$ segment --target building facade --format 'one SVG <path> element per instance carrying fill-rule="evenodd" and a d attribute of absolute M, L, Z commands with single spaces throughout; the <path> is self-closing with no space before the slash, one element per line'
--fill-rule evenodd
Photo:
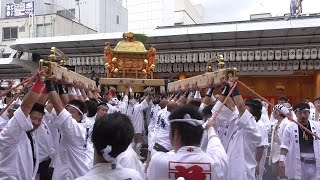
<path fill-rule="evenodd" d="M 320 15 L 314 14 L 287 21 L 284 16 L 246 21 L 175 26 L 158 28 L 147 34 L 149 41 L 157 50 L 158 63 L 154 74 L 155 78 L 178 80 L 202 74 L 206 71 L 208 64 L 217 71 L 217 55 L 223 55 L 227 67 L 235 67 L 242 82 L 266 98 L 271 102 L 276 103 L 278 96 L 287 96 L 292 103 L 300 102 L 307 97 L 313 99 L 320 96 L 320 33 L 318 23 Z M 122 33 L 107 33 L 91 35 L 75 38 L 71 41 L 66 42 L 64 37 L 52 39 L 23 39 L 16 41 L 12 48 L 22 51 L 27 51 L 45 56 L 49 53 L 43 49 L 49 49 L 53 44 L 67 54 L 69 68 L 79 73 L 89 77 L 93 76 L 93 72 L 100 77 L 105 77 L 105 73 L 103 51 L 105 42 L 110 42 L 113 48 L 122 38 Z M 241 92 L 246 98 L 254 95 L 244 88 L 240 87 Z M 149 43 L 145 47 L 149 49 Z M 76 44 L 77 48 L 73 48 Z"/>
<path fill-rule="evenodd" d="M 21 38 L 41 37 L 64 36 L 84 34 L 88 34 L 97 33 L 97 32 L 78 23 L 57 14 L 52 14 L 50 15 L 40 15 L 31 17 L 11 18 L 0 19 L 0 30 L 1 28 L 0 35 L 1 39 L 0 44 L 0 57 L 5 58 L 9 57 L 13 51 L 9 46 L 14 43 L 16 39 Z"/>
<path fill-rule="evenodd" d="M 143 33 L 148 33 L 154 29 L 160 26 L 187 25 L 185 24 L 199 24 L 203 22 L 202 7 L 201 5 L 195 5 L 191 4 L 189 0 L 136 0 L 134 1 L 128 1 L 128 14 L 129 12 L 128 27 L 129 31 Z"/>
<path fill-rule="evenodd" d="M 12 0 L 1 0 L 1 18 L 8 18 L 17 17 L 17 14 L 9 17 L 6 15 L 8 7 L 15 7 L 15 12 L 22 12 L 21 7 L 27 3 L 32 2 L 33 6 L 32 14 L 38 15 L 53 14 L 58 14 L 72 20 L 76 21 L 81 24 L 95 30 L 100 33 L 115 32 L 124 32 L 128 30 L 128 12 L 126 8 L 126 1 L 118 0 L 42 0 L 40 1 L 30 0 Z"/>

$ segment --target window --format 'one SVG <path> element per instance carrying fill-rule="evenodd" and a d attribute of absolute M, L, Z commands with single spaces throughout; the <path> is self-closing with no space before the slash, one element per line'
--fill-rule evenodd
<path fill-rule="evenodd" d="M 23 26 L 19 28 L 19 32 L 25 32 L 25 27 Z"/>
<path fill-rule="evenodd" d="M 69 9 L 69 11 L 65 10 L 61 10 L 57 11 L 57 15 L 58 14 L 68 19 L 75 19 L 75 9 Z"/>
<path fill-rule="evenodd" d="M 116 18 L 116 24 L 119 24 L 119 15 L 117 15 Z"/>
<path fill-rule="evenodd" d="M 3 40 L 10 40 L 17 39 L 18 37 L 18 27 L 6 27 L 8 28 L 3 28 Z"/>
<path fill-rule="evenodd" d="M 53 24 L 38 24 L 37 27 L 37 37 L 49 37 L 53 36 L 52 25 Z"/>
<path fill-rule="evenodd" d="M 19 4 L 23 1 L 21 0 L 14 0 L 15 5 L 16 4 Z"/>

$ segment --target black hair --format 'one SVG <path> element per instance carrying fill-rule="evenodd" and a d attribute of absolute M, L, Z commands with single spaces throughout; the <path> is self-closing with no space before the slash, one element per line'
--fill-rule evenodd
<path fill-rule="evenodd" d="M 107 106 L 108 108 L 107 102 L 100 102 L 97 106 L 97 111 L 100 107 L 101 106 Z M 98 109 L 98 107 L 99 107 L 99 108 Z"/>
<path fill-rule="evenodd" d="M 158 95 L 156 96 L 154 96 L 153 101 L 152 101 L 154 105 L 156 105 L 160 103 L 160 96 Z"/>
<path fill-rule="evenodd" d="M 181 137 L 181 142 L 183 146 L 196 146 L 200 145 L 204 129 L 201 125 L 197 126 L 193 126 L 185 122 L 173 122 L 170 127 L 171 135 L 172 136 L 177 130 Z M 190 115 L 192 119 L 196 119 L 203 122 L 201 114 L 193 105 L 183 105 L 173 110 L 169 116 L 169 120 L 178 119 L 183 119 L 186 114 Z"/>
<path fill-rule="evenodd" d="M 92 137 L 92 141 L 97 154 L 102 156 L 102 150 L 108 145 L 112 146 L 112 151 L 108 154 L 112 157 L 116 158 L 119 154 L 123 152 L 127 149 L 133 138 L 134 132 L 133 126 L 128 116 L 117 112 L 116 113 L 108 114 L 99 118 L 95 123 L 93 128 Z"/>
<path fill-rule="evenodd" d="M 316 101 L 320 101 L 320 97 L 318 97 L 313 101 L 315 102 Z"/>
<path fill-rule="evenodd" d="M 38 112 L 44 114 L 45 114 L 44 110 L 45 106 L 41 104 L 37 103 L 35 103 L 32 108 L 30 112 Z"/>
<path fill-rule="evenodd" d="M 76 99 L 72 99 L 74 100 L 70 100 L 68 104 L 74 105 L 74 106 L 78 107 L 83 114 L 85 114 L 87 111 L 86 105 L 83 101 Z"/>
<path fill-rule="evenodd" d="M 210 105 L 206 106 L 204 109 L 203 107 L 202 114 L 202 115 L 205 120 L 211 117 L 212 115 L 212 111 L 211 111 L 214 105 Z"/>
<path fill-rule="evenodd" d="M 306 109 L 309 109 L 310 111 L 310 107 L 308 103 L 301 102 L 303 103 L 296 104 L 294 107 L 294 111 L 298 111 Z"/>
<path fill-rule="evenodd" d="M 278 100 L 288 102 L 289 100 L 285 97 L 282 96 L 278 98 Z"/>
<path fill-rule="evenodd" d="M 250 110 L 249 110 L 251 114 L 255 117 L 256 121 L 257 121 L 261 118 L 262 112 L 262 103 L 260 101 L 251 99 L 247 99 L 249 100 L 246 100 L 245 105 L 250 107 Z"/>
<path fill-rule="evenodd" d="M 201 101 L 197 100 L 192 100 L 188 102 L 188 104 L 194 106 L 195 108 L 199 108 L 201 104 Z"/>
<path fill-rule="evenodd" d="M 97 112 L 97 108 L 98 104 L 96 100 L 92 101 L 94 100 L 89 100 L 85 101 L 85 102 L 87 110 L 87 117 L 91 117 L 95 116 L 95 115 Z"/>

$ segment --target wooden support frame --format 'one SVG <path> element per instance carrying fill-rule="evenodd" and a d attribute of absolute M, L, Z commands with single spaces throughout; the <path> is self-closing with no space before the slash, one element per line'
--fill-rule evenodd
<path fill-rule="evenodd" d="M 39 65 L 41 70 L 45 70 L 43 71 L 45 72 L 47 77 L 49 77 L 54 76 L 56 79 L 61 80 L 63 75 L 65 77 L 68 84 L 71 84 L 75 82 L 79 82 L 84 84 L 86 88 L 90 89 L 92 90 L 97 88 L 96 86 L 96 82 L 86 77 L 76 73 L 73 71 L 69 70 L 66 68 L 59 65 L 55 62 L 40 60 Z"/>
<path fill-rule="evenodd" d="M 56 79 L 61 80 L 64 76 L 67 84 L 72 84 L 76 82 L 78 82 L 84 84 L 87 89 L 93 90 L 97 88 L 96 83 L 95 81 L 74 72 L 62 66 L 61 66 L 57 63 L 60 58 L 60 64 L 64 66 L 66 57 L 65 55 L 62 51 L 55 47 L 51 47 L 50 52 L 50 54 L 48 58 L 49 61 L 40 60 L 39 63 L 39 68 L 45 72 L 47 78 L 48 77 L 52 77 L 52 76 Z"/>
<path fill-rule="evenodd" d="M 165 86 L 165 82 L 164 79 L 143 79 L 125 78 L 100 78 L 99 83 L 105 85 L 125 85 L 129 84 L 131 85 L 148 86 Z"/>
<path fill-rule="evenodd" d="M 220 69 L 217 71 L 211 72 L 207 72 L 201 75 L 196 76 L 182 80 L 179 80 L 174 82 L 168 83 L 168 91 L 171 92 L 179 91 L 180 89 L 185 90 L 186 90 L 185 87 L 187 87 L 189 85 L 195 84 L 200 88 L 206 88 L 210 82 L 211 83 L 213 79 L 215 84 L 221 83 L 220 82 L 222 78 L 225 78 L 227 80 L 231 77 L 235 77 L 236 75 L 236 68 L 230 68 L 226 69 Z"/>

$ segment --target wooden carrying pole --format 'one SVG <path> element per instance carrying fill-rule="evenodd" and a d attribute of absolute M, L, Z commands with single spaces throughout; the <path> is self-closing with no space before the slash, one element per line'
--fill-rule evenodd
<path fill-rule="evenodd" d="M 99 83 L 105 85 L 125 85 L 129 84 L 131 85 L 148 86 L 163 86 L 165 85 L 165 81 L 162 79 L 142 79 L 124 78 L 100 78 Z"/>
<path fill-rule="evenodd" d="M 48 58 L 49 61 L 39 60 L 39 65 L 40 69 L 44 71 L 47 77 L 53 78 L 52 77 L 52 75 L 55 79 L 60 80 L 64 79 L 62 78 L 64 77 L 67 84 L 72 84 L 76 82 L 78 82 L 84 84 L 87 89 L 93 90 L 97 88 L 96 86 L 96 82 L 86 77 L 76 73 L 62 66 L 65 64 L 66 55 L 65 57 L 64 53 L 55 47 L 52 47 L 50 53 L 51 53 Z M 60 66 L 57 62 L 59 58 L 61 59 L 60 64 L 61 64 Z"/>
<path fill-rule="evenodd" d="M 220 69 L 216 71 L 212 72 L 207 72 L 201 75 L 196 76 L 181 80 L 176 81 L 168 84 L 168 91 L 171 92 L 179 91 L 180 89 L 185 87 L 189 84 L 193 84 L 197 83 L 197 85 L 199 88 L 203 88 L 207 87 L 208 83 L 212 83 L 212 81 L 213 79 L 215 84 L 221 83 L 220 82 L 221 78 L 229 79 L 229 77 L 235 77 L 236 75 L 236 70 L 235 68 L 232 68 L 228 69 Z"/>
<path fill-rule="evenodd" d="M 208 122 L 206 126 L 206 129 L 210 127 L 215 121 L 218 115 L 221 111 L 223 108 L 223 107 L 226 103 L 226 102 L 233 92 L 236 86 L 237 86 L 237 82 L 238 81 L 234 82 L 232 87 L 224 101 L 223 100 L 222 104 L 212 117 L 208 120 Z"/>
<path fill-rule="evenodd" d="M 251 89 L 243 83 L 242 82 L 238 80 L 239 85 L 240 84 L 251 92 L 258 97 L 267 103 L 272 107 L 275 108 L 281 112 L 281 110 L 276 108 L 275 106 L 263 97 Z M 320 140 L 319 136 L 318 136 L 298 122 L 292 119 L 293 118 L 288 115 L 286 113 L 285 115 L 288 119 L 296 124 L 301 128 L 313 136 L 317 139 Z"/>
<path fill-rule="evenodd" d="M 11 88 L 7 90 L 5 91 L 7 92 L 5 92 L 1 94 L 0 93 L 0 98 L 4 96 L 13 90 L 17 89 L 18 87 L 26 83 L 27 83 L 35 77 L 33 76 L 31 77 L 30 77 L 25 80 L 16 86 Z"/>
<path fill-rule="evenodd" d="M 22 94 L 23 90 L 20 90 L 20 92 L 16 94 L 14 98 L 10 101 L 4 109 L 0 112 L 0 116 L 2 116 L 4 112 L 8 109 L 17 98 Z"/>

